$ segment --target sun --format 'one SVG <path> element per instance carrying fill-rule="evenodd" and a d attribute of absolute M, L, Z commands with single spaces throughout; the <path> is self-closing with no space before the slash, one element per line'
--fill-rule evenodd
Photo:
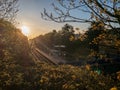
<path fill-rule="evenodd" d="M 22 29 L 22 33 L 26 36 L 28 36 L 30 32 L 29 28 L 26 26 L 22 26 L 21 29 Z"/>

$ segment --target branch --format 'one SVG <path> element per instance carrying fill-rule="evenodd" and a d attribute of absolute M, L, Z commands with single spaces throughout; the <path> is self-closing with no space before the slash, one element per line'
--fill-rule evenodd
<path fill-rule="evenodd" d="M 41 15 L 43 19 L 53 21 L 60 23 L 65 22 L 74 22 L 85 23 L 89 23 L 94 21 L 98 19 L 98 21 L 100 21 L 104 23 L 106 25 L 107 23 L 109 27 L 110 25 L 112 28 L 112 24 L 110 23 L 116 23 L 120 24 L 120 18 L 119 20 L 120 15 L 118 14 L 116 14 L 114 13 L 116 9 L 115 10 L 116 5 L 115 7 L 116 4 L 115 3 L 114 7 L 110 6 L 111 5 L 113 4 L 108 5 L 101 0 L 79 0 L 81 1 L 77 0 L 58 0 L 59 4 L 65 9 L 65 11 L 63 10 L 59 7 L 57 7 L 54 3 L 53 6 L 56 14 L 57 14 L 56 16 L 51 13 L 52 14 L 48 14 L 46 10 L 44 10 L 44 14 L 42 13 Z M 90 17 L 85 19 L 83 18 L 74 16 L 74 14 L 72 17 L 71 12 L 73 10 L 79 10 L 85 13 L 91 14 L 91 16 Z M 111 9 L 112 11 L 112 12 L 110 11 Z M 107 9 L 104 8 L 106 7 Z"/>
<path fill-rule="evenodd" d="M 95 1 L 99 8 L 103 10 L 104 12 L 112 17 L 117 17 L 115 15 L 107 10 L 105 10 L 105 8 L 97 1 L 99 0 L 95 0 Z"/>

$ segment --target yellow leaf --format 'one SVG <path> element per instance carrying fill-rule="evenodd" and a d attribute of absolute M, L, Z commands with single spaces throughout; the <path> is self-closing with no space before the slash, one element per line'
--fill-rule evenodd
<path fill-rule="evenodd" d="M 115 87 L 113 87 L 109 90 L 119 90 Z"/>
<path fill-rule="evenodd" d="M 90 65 L 86 65 L 86 69 L 89 70 L 90 70 Z"/>
<path fill-rule="evenodd" d="M 77 76 L 73 75 L 70 77 L 74 80 L 77 78 L 75 77 Z"/>

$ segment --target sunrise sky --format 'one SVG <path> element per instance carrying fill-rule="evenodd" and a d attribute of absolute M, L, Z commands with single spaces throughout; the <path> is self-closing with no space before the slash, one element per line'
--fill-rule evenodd
<path fill-rule="evenodd" d="M 57 22 L 43 20 L 41 17 L 41 12 L 43 12 L 43 9 L 46 8 L 49 12 L 53 12 L 53 9 L 51 4 L 54 2 L 55 4 L 56 2 L 56 0 L 19 0 L 19 10 L 17 18 L 17 20 L 19 23 L 17 27 L 20 28 L 23 26 L 27 26 L 28 27 L 30 32 L 29 33 L 28 37 L 31 38 L 32 38 L 41 34 L 44 34 L 53 30 L 53 29 L 60 30 L 61 28 L 65 23 L 55 23 Z M 88 25 L 84 24 L 76 23 L 70 23 L 68 24 L 75 26 L 73 27 L 77 27 L 81 29 L 79 30 L 83 30 L 87 29 Z"/>

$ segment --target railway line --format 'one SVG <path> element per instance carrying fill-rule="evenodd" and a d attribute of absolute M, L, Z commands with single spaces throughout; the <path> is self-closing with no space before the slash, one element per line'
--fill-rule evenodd
<path fill-rule="evenodd" d="M 66 64 L 66 61 L 59 57 L 53 56 L 48 53 L 47 53 L 42 50 L 41 50 L 36 46 L 35 41 L 30 41 L 29 44 L 30 44 L 31 52 L 32 55 L 35 63 L 39 63 L 37 62 L 42 63 L 47 63 L 53 65 Z M 47 49 L 47 52 L 51 52 L 49 48 L 48 50 L 48 47 L 44 47 L 43 49 Z M 44 46 L 43 43 L 42 45 Z"/>
<path fill-rule="evenodd" d="M 51 57 L 47 55 L 44 55 L 46 54 L 42 52 L 37 48 L 33 48 L 31 51 L 32 56 L 33 56 L 35 64 L 36 63 L 47 63 L 53 65 L 58 65 L 58 62 L 53 61 Z"/>

